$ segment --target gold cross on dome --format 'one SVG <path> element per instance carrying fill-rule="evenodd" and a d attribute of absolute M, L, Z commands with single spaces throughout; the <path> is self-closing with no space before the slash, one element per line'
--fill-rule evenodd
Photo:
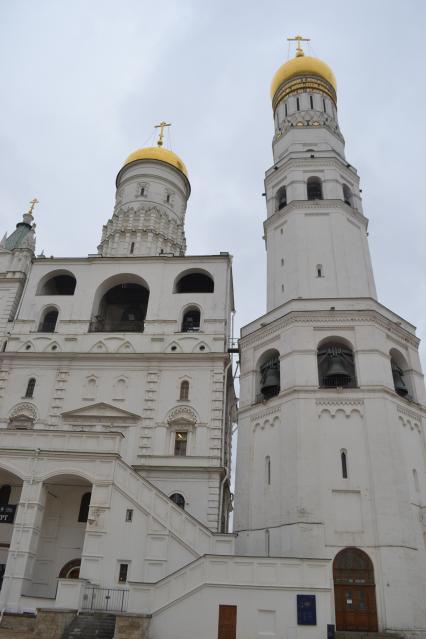
<path fill-rule="evenodd" d="M 300 35 L 296 35 L 296 36 L 288 38 L 286 39 L 289 41 L 295 41 L 297 42 L 296 51 L 296 55 L 297 57 L 305 55 L 304 54 L 303 50 L 300 45 L 301 41 L 305 42 L 309 42 L 311 38 L 305 38 Z"/>
<path fill-rule="evenodd" d="M 167 123 L 163 121 L 158 124 L 160 125 L 155 125 L 155 128 L 159 128 L 160 130 L 159 137 L 157 143 L 157 144 L 160 148 L 163 144 L 164 134 L 164 128 L 171 126 L 171 123 Z"/>
<path fill-rule="evenodd" d="M 36 204 L 40 203 L 39 202 L 37 198 L 35 198 L 31 201 L 30 202 L 30 208 L 28 212 L 28 214 L 32 214 L 34 208 Z"/>

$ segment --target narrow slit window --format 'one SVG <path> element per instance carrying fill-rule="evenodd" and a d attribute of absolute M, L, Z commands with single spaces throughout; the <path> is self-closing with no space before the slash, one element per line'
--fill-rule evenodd
<path fill-rule="evenodd" d="M 300 99 L 298 98 L 296 98 L 296 106 L 298 112 L 300 109 Z"/>
<path fill-rule="evenodd" d="M 130 254 L 133 254 L 134 252 L 135 243 L 133 242 L 131 242 L 130 249 Z"/>
<path fill-rule="evenodd" d="M 286 102 L 285 104 L 285 115 L 287 118 L 288 114 L 288 107 Z"/>
<path fill-rule="evenodd" d="M 33 398 L 34 391 L 36 383 L 36 379 L 34 378 L 30 378 L 28 382 L 25 394 L 25 398 Z"/>
<path fill-rule="evenodd" d="M 313 109 L 314 109 L 313 97 L 314 96 L 310 95 L 310 108 Z"/>
<path fill-rule="evenodd" d="M 265 472 L 267 486 L 271 484 L 271 462 L 269 454 L 265 459 Z"/>
<path fill-rule="evenodd" d="M 316 271 L 317 277 L 319 278 L 323 277 L 323 266 L 319 264 L 318 266 L 317 264 Z"/>
<path fill-rule="evenodd" d="M 327 112 L 326 103 L 324 97 L 323 99 L 323 109 L 326 114 Z"/>
<path fill-rule="evenodd" d="M 170 198 L 171 200 L 170 194 L 167 194 L 166 197 L 166 203 L 170 203 Z"/>
<path fill-rule="evenodd" d="M 346 451 L 341 451 L 341 458 L 342 474 L 342 478 L 346 479 L 348 478 L 347 459 L 347 455 Z"/>
<path fill-rule="evenodd" d="M 126 510 L 125 521 L 128 522 L 132 522 L 133 518 L 133 509 L 128 509 Z"/>
<path fill-rule="evenodd" d="M 420 491 L 420 487 L 418 475 L 416 468 L 412 470 L 413 476 L 414 486 L 417 493 L 421 492 Z"/>
<path fill-rule="evenodd" d="M 145 196 L 145 187 L 141 187 L 140 194 L 140 196 Z"/>

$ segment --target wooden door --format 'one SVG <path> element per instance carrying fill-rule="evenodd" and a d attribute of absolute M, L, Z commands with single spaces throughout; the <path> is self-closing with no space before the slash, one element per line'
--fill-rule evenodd
<path fill-rule="evenodd" d="M 378 628 L 375 592 L 374 567 L 368 555 L 358 548 L 346 548 L 338 553 L 333 563 L 333 573 L 335 598 L 336 630 L 345 631 L 369 631 L 376 632 Z"/>
<path fill-rule="evenodd" d="M 375 599 L 374 586 L 363 586 L 351 584 L 349 585 L 335 585 L 335 592 L 336 630 L 359 631 L 377 631 L 377 616 Z"/>
<path fill-rule="evenodd" d="M 218 633 L 218 639 L 236 639 L 237 606 L 229 605 L 220 605 L 219 608 Z"/>

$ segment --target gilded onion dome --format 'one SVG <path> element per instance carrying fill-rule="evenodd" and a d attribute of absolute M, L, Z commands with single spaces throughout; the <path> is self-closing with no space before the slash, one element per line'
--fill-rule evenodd
<path fill-rule="evenodd" d="M 133 152 L 125 161 L 123 166 L 125 166 L 136 161 L 143 160 L 154 160 L 166 163 L 179 170 L 188 179 L 188 173 L 185 165 L 178 155 L 171 151 L 160 146 L 141 148 Z"/>
<path fill-rule="evenodd" d="M 286 62 L 278 69 L 273 78 L 271 85 L 271 93 L 272 103 L 274 111 L 279 103 L 293 93 L 304 91 L 318 91 L 327 95 L 336 103 L 336 80 L 332 71 L 328 65 L 320 59 L 309 56 L 305 56 L 303 50 L 299 47 L 296 51 L 296 57 Z"/>

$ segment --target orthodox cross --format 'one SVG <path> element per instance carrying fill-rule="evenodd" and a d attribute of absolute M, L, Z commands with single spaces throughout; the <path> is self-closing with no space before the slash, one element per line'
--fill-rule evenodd
<path fill-rule="evenodd" d="M 289 41 L 295 41 L 297 42 L 296 51 L 296 56 L 298 56 L 303 55 L 303 51 L 300 45 L 302 41 L 306 42 L 310 41 L 310 38 L 305 38 L 300 35 L 296 35 L 296 36 L 288 38 L 286 39 Z"/>
<path fill-rule="evenodd" d="M 29 214 L 31 215 L 36 204 L 40 203 L 39 202 L 37 198 L 34 198 L 31 202 L 30 200 L 30 205 L 31 205 L 29 210 L 28 213 Z"/>
<path fill-rule="evenodd" d="M 160 130 L 159 137 L 157 143 L 157 144 L 160 148 L 163 144 L 164 132 L 164 128 L 167 127 L 171 126 L 171 123 L 167 123 L 163 121 L 158 124 L 160 125 L 155 125 L 155 128 L 159 128 Z"/>

